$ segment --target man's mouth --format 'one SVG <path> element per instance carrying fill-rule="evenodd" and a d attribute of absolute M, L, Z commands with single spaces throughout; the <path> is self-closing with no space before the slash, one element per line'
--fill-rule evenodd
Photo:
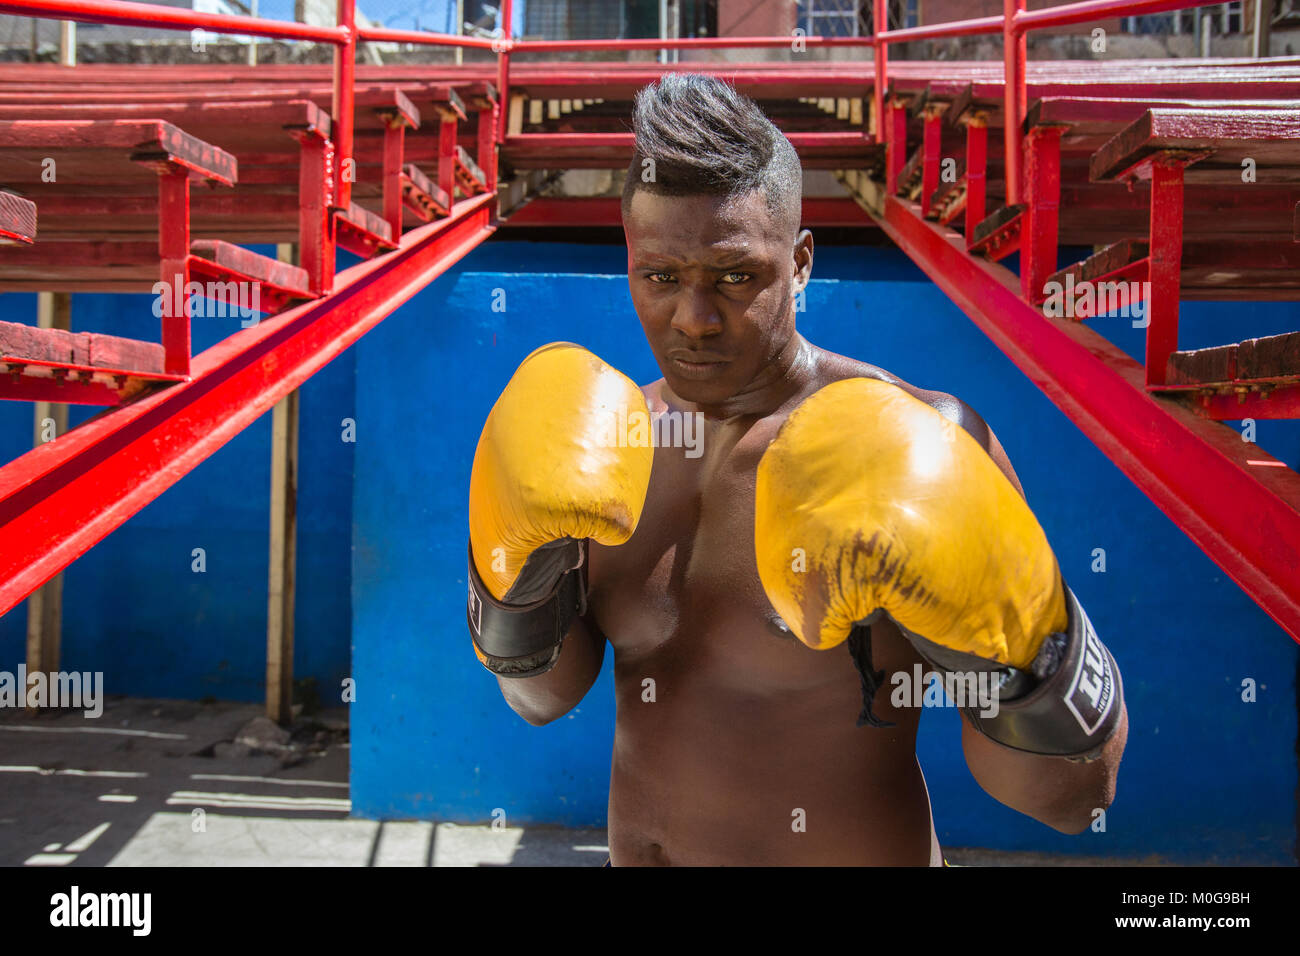
<path fill-rule="evenodd" d="M 710 377 L 723 368 L 730 361 L 711 353 L 696 353 L 683 350 L 679 350 L 669 353 L 670 361 L 677 372 L 685 378 L 698 379 Z"/>

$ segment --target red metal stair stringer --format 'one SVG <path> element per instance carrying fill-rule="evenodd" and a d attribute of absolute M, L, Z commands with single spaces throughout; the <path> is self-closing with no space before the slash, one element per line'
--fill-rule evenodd
<path fill-rule="evenodd" d="M 171 386 L 104 414 L 0 467 L 0 613 L 5 613 L 156 498 L 484 240 L 497 227 L 491 218 L 496 196 L 485 194 L 457 204 L 450 217 L 405 233 L 398 250 L 355 266 L 336 276 L 334 293 L 267 319 L 220 342 L 192 360 L 191 380 Z"/>
<path fill-rule="evenodd" d="M 1017 278 L 1005 268 L 966 254 L 962 236 L 921 219 L 918 205 L 890 196 L 878 221 L 887 234 L 1083 432 L 1182 530 L 1300 644 L 1300 546 L 1300 476 L 1222 423 L 1209 421 L 1176 402 L 1146 395 L 1144 368 L 1097 333 L 1078 322 L 1047 317 L 1020 297 Z"/>

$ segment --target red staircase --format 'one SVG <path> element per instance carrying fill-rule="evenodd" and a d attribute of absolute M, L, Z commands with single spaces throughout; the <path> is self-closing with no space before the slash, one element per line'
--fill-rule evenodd
<path fill-rule="evenodd" d="M 335 65 L 0 67 L 0 243 L 0 290 L 151 291 L 160 282 L 176 302 L 188 283 L 256 284 L 269 317 L 191 359 L 186 315 L 163 316 L 160 343 L 0 325 L 0 397 L 120 406 L 0 469 L 0 612 L 7 610 L 205 458 L 500 226 L 618 226 L 618 196 L 538 195 L 535 185 L 566 169 L 623 169 L 632 155 L 627 119 L 633 94 L 668 68 L 713 71 L 758 100 L 798 148 L 806 169 L 833 171 L 850 195 L 806 199 L 805 224 L 882 228 L 1106 454 L 1296 640 L 1300 632 L 1300 476 L 1221 421 L 1300 415 L 1300 332 L 1191 351 L 1178 347 L 1178 301 L 1192 297 L 1244 302 L 1300 299 L 1300 59 L 1026 62 L 1024 37 L 1031 30 L 1196 5 L 1178 0 L 1091 0 L 1031 12 L 1010 0 L 1005 15 L 974 20 L 839 39 L 804 38 L 807 47 L 874 47 L 873 60 L 690 64 L 517 62 L 518 53 L 790 46 L 790 37 L 657 41 L 487 41 L 354 26 L 352 0 L 339 0 L 339 28 L 320 28 L 104 0 L 0 1 L 4 12 L 316 40 L 336 47 Z M 1087 325 L 1100 311 L 1096 295 L 1054 315 L 1055 289 L 1137 289 L 1123 302 L 1149 317 L 1146 364 L 1135 363 Z M 493 47 L 495 61 L 456 65 L 357 66 L 357 41 Z M 1001 33 L 1007 53 L 1002 63 L 890 61 L 890 45 L 940 36 Z M 238 243 L 297 243 L 298 266 L 251 254 Z M 1061 245 L 1093 245 L 1095 254 L 1062 271 L 1056 260 Z M 336 248 L 362 256 L 362 264 L 335 275 Z M 39 175 L 46 157 L 59 169 L 52 183 Z M 1003 266 L 1017 252 L 1018 275 Z"/>

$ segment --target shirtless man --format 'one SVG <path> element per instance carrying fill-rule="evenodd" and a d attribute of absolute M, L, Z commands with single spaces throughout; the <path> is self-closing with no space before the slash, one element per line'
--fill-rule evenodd
<path fill-rule="evenodd" d="M 546 725 L 577 706 L 599 675 L 607 642 L 613 646 L 617 707 L 608 821 L 611 865 L 942 865 L 925 782 L 914 752 L 920 708 L 891 703 L 889 674 L 913 674 L 913 666 L 989 671 L 1003 680 L 1002 723 L 963 710 L 962 747 L 972 776 L 996 800 L 1064 833 L 1080 833 L 1111 800 L 1128 729 L 1118 670 L 1063 583 L 1002 446 L 979 415 L 953 396 L 915 387 L 870 364 L 820 350 L 795 331 L 795 300 L 812 273 L 813 238 L 799 228 L 801 174 L 795 151 L 754 104 L 720 81 L 699 75 L 668 75 L 639 94 L 635 111 L 637 146 L 623 200 L 631 299 L 664 378 L 640 389 L 591 354 L 567 343 L 539 349 L 522 364 L 484 426 L 471 478 L 470 627 L 478 659 L 497 675 L 504 700 L 531 725 Z M 893 592 L 852 597 L 871 615 L 827 638 L 826 582 L 836 575 L 836 554 L 819 564 L 815 528 L 798 526 L 802 488 L 780 487 L 781 476 L 805 469 L 818 484 L 824 462 L 791 443 L 844 429 L 845 446 L 877 434 L 825 407 L 831 383 L 854 388 L 852 409 L 891 402 L 919 447 L 948 428 L 940 447 L 968 455 L 960 472 L 939 474 L 953 509 L 930 516 L 924 546 L 946 553 L 944 570 L 1001 548 L 1014 557 L 979 602 L 1037 623 L 1019 667 L 965 639 L 953 608 L 968 598 L 921 601 L 940 609 L 922 634 L 899 627 L 911 611 Z M 595 440 L 615 407 L 656 413 L 700 414 L 703 453 L 637 441 Z M 791 544 L 810 543 L 808 574 L 822 574 L 816 613 L 781 573 Z M 1050 570 L 1051 614 L 1014 580 L 1024 554 Z M 876 487 L 898 480 L 903 497 L 914 478 L 862 463 L 895 460 L 870 452 L 834 469 L 848 483 L 871 466 Z M 1005 541 L 963 540 L 965 514 L 995 509 Z M 768 499 L 795 505 L 764 515 L 755 493 L 768 447 Z M 1080 717 L 1079 676 L 1103 692 L 1100 711 Z M 844 531 L 860 544 L 875 526 Z M 832 589 L 854 591 L 865 583 L 835 580 Z M 762 580 L 755 547 L 769 554 Z M 773 442 L 789 419 L 784 448 Z"/>

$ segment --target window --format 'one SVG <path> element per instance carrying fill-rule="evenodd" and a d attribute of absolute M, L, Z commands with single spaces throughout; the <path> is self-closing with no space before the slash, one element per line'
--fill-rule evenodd
<path fill-rule="evenodd" d="M 1241 0 L 1168 13 L 1125 17 L 1121 21 L 1125 32 L 1132 34 L 1195 34 L 1198 20 L 1208 16 L 1211 33 L 1215 35 L 1238 34 L 1244 30 L 1243 5 Z"/>
<path fill-rule="evenodd" d="M 870 7 L 859 0 L 799 0 L 798 24 L 809 36 L 844 37 L 866 35 L 870 33 Z"/>
<path fill-rule="evenodd" d="M 1243 22 L 1243 5 L 1241 0 L 1234 1 L 1222 5 L 1223 9 L 1223 33 L 1228 34 L 1242 32 Z"/>

